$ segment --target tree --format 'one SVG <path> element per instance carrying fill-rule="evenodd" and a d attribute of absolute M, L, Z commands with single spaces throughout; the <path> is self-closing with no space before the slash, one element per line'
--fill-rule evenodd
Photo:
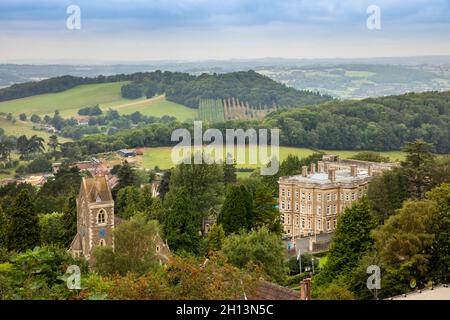
<path fill-rule="evenodd" d="M 0 206 L 0 248 L 2 248 L 6 246 L 6 240 L 8 228 L 8 220 L 4 211 L 3 210 L 1 204 Z"/>
<path fill-rule="evenodd" d="M 427 198 L 435 203 L 437 207 L 437 211 L 435 215 L 433 215 L 428 231 L 434 235 L 433 243 L 431 247 L 430 269 L 434 280 L 443 283 L 448 283 L 450 275 L 449 271 L 450 263 L 450 187 L 450 183 L 445 183 L 433 189 L 426 194 Z"/>
<path fill-rule="evenodd" d="M 434 163 L 434 156 L 431 151 L 432 147 L 431 145 L 421 140 L 417 140 L 413 142 L 408 142 L 402 150 L 402 151 L 406 152 L 406 158 L 404 162 L 402 162 L 402 166 L 408 181 L 408 185 L 411 196 L 416 199 L 420 199 L 424 198 L 426 191 L 429 191 L 431 184 L 431 175 Z"/>
<path fill-rule="evenodd" d="M 376 152 L 368 151 L 364 151 L 366 152 L 360 152 L 352 156 L 350 159 L 360 160 L 364 161 L 377 162 L 390 162 L 390 158 L 388 157 L 382 156 L 380 153 Z"/>
<path fill-rule="evenodd" d="M 162 200 L 164 200 L 165 195 L 169 192 L 170 188 L 170 184 L 171 170 L 168 170 L 164 172 L 160 183 L 158 187 L 158 193 Z"/>
<path fill-rule="evenodd" d="M 398 212 L 387 220 L 384 225 L 374 232 L 375 245 L 382 264 L 385 270 L 384 285 L 386 289 L 398 293 L 402 293 L 408 290 L 410 280 L 415 279 L 419 286 L 423 286 L 429 279 L 428 274 L 430 270 L 430 247 L 433 242 L 434 235 L 429 233 L 428 229 L 433 217 L 437 211 L 436 204 L 428 200 L 414 201 L 410 200 L 405 202 L 403 206 Z"/>
<path fill-rule="evenodd" d="M 402 169 L 395 169 L 391 171 L 386 171 L 380 176 L 375 177 L 370 183 L 367 194 L 373 208 L 374 213 L 382 224 L 389 216 L 394 214 L 397 209 L 401 208 L 403 201 L 407 199 L 409 195 L 407 184 L 408 184 L 407 179 Z"/>
<path fill-rule="evenodd" d="M 164 224 L 165 217 L 164 214 L 164 210 L 161 198 L 160 197 L 156 197 L 152 199 L 152 203 L 150 209 L 150 219 L 157 220 L 160 224 Z"/>
<path fill-rule="evenodd" d="M 208 216 L 211 210 L 218 209 L 219 204 L 222 202 L 223 190 L 223 177 L 222 166 L 217 164 L 205 164 L 207 163 L 196 164 L 192 160 L 190 165 L 182 163 L 176 166 L 172 171 L 170 179 L 170 188 L 169 193 L 176 193 L 178 189 L 185 188 L 192 202 L 194 212 L 195 212 L 198 223 L 201 223 L 202 218 Z M 166 206 L 170 206 L 170 203 L 165 198 Z"/>
<path fill-rule="evenodd" d="M 200 229 L 200 225 L 197 219 L 192 202 L 192 198 L 185 188 L 177 188 L 176 192 L 169 196 L 173 197 L 170 202 L 171 204 L 167 211 L 164 227 L 164 235 L 168 242 L 170 248 L 178 253 L 184 251 L 186 252 L 197 253 L 199 249 L 200 239 L 199 233 Z"/>
<path fill-rule="evenodd" d="M 58 213 L 39 214 L 40 239 L 40 243 L 46 245 L 53 245 L 57 246 L 68 247 L 67 242 L 65 235 L 66 231 L 64 227 L 62 218 L 64 214 Z"/>
<path fill-rule="evenodd" d="M 25 113 L 21 113 L 19 116 L 19 119 L 22 121 L 26 121 L 27 119 L 27 117 Z"/>
<path fill-rule="evenodd" d="M 29 149 L 29 143 L 27 138 L 25 135 L 21 135 L 23 136 L 18 137 L 17 142 L 17 150 L 18 150 L 20 155 L 20 159 L 24 159 L 22 160 L 28 159 Z"/>
<path fill-rule="evenodd" d="M 41 137 L 36 136 L 38 135 L 33 135 L 28 141 L 27 148 L 28 146 L 28 153 L 34 153 L 34 154 L 43 152 L 45 148 L 44 145 L 45 140 Z"/>
<path fill-rule="evenodd" d="M 53 150 L 53 154 L 56 160 L 56 150 L 59 144 L 58 141 L 58 137 L 55 135 L 51 135 L 49 138 L 48 144 L 47 145 Z"/>
<path fill-rule="evenodd" d="M 5 161 L 9 163 L 11 163 L 11 152 L 12 152 L 14 148 L 14 144 L 12 140 L 10 139 L 5 139 L 2 141 L 0 141 L 0 160 Z"/>
<path fill-rule="evenodd" d="M 42 122 L 41 121 L 41 117 L 36 114 L 32 114 L 32 116 L 30 118 L 31 122 L 36 123 Z"/>
<path fill-rule="evenodd" d="M 52 124 L 55 129 L 60 130 L 61 130 L 64 123 L 64 119 L 61 116 L 59 110 L 55 110 L 53 118 L 50 120 L 50 124 Z"/>
<path fill-rule="evenodd" d="M 27 190 L 22 190 L 16 197 L 9 212 L 10 222 L 8 226 L 7 237 L 7 246 L 9 250 L 21 252 L 30 249 L 39 244 L 39 226 L 38 224 L 39 220 L 33 206 L 33 202 L 30 195 Z"/>
<path fill-rule="evenodd" d="M 280 220 L 280 216 L 279 211 L 275 207 L 277 203 L 276 199 L 272 195 L 270 190 L 266 185 L 262 185 L 257 187 L 253 201 L 253 206 L 250 224 L 252 228 L 257 228 L 265 226 L 272 232 L 276 233 L 281 234 L 282 230 L 282 226 Z"/>
<path fill-rule="evenodd" d="M 136 99 L 141 97 L 142 96 L 142 92 L 140 87 L 134 84 L 128 84 L 121 87 L 121 93 L 124 98 L 131 99 Z"/>
<path fill-rule="evenodd" d="M 63 209 L 62 223 L 64 227 L 65 233 L 65 244 L 66 246 L 70 245 L 75 236 L 77 232 L 77 206 L 76 202 L 77 196 L 73 193 L 68 197 Z"/>
<path fill-rule="evenodd" d="M 222 247 L 225 237 L 225 233 L 221 225 L 214 224 L 211 228 L 208 234 L 208 247 L 209 251 L 220 251 Z"/>
<path fill-rule="evenodd" d="M 122 188 L 129 186 L 135 186 L 137 181 L 137 178 L 132 168 L 129 163 L 125 160 L 120 168 L 117 173 L 118 179 L 118 183 L 116 187 L 114 188 L 116 193 L 117 192 Z"/>
<path fill-rule="evenodd" d="M 282 241 L 278 235 L 271 233 L 267 228 L 263 227 L 262 228 L 246 233 L 229 235 L 225 240 L 221 251 L 228 259 L 232 264 L 240 268 L 252 268 L 255 266 L 261 268 L 268 277 L 282 284 L 287 274 L 287 268 L 284 262 L 284 247 Z"/>
<path fill-rule="evenodd" d="M 235 184 L 237 180 L 236 169 L 236 163 L 234 162 L 230 164 L 229 164 L 225 161 L 223 165 L 224 180 L 224 184 L 226 185 Z"/>
<path fill-rule="evenodd" d="M 93 254 L 95 258 L 94 270 L 102 274 L 112 274 L 117 273 L 121 275 L 131 272 L 139 276 L 153 270 L 157 270 L 159 266 L 159 260 L 156 254 L 156 239 L 159 233 L 157 221 L 147 221 L 145 215 L 139 214 L 126 221 L 124 221 L 115 228 L 114 233 L 114 251 L 109 247 L 97 247 Z"/>
<path fill-rule="evenodd" d="M 140 189 L 136 187 L 132 186 L 128 186 L 120 189 L 117 193 L 116 200 L 116 204 L 118 215 L 122 218 L 127 219 L 133 216 L 139 212 L 144 212 L 143 200 L 143 196 Z"/>
<path fill-rule="evenodd" d="M 314 280 L 315 286 L 326 286 L 341 276 L 349 276 L 354 268 L 358 266 L 358 263 L 362 256 L 368 252 L 373 246 L 373 239 L 370 232 L 377 226 L 377 222 L 372 213 L 368 200 L 365 196 L 359 201 L 353 204 L 352 207 L 347 207 L 339 219 L 336 230 L 327 257 L 327 263 L 322 271 L 318 274 Z"/>
<path fill-rule="evenodd" d="M 217 219 L 217 223 L 222 225 L 226 234 L 237 233 L 243 229 L 248 231 L 250 224 L 252 205 L 250 193 L 241 185 L 231 185 L 228 189 L 225 199 Z"/>

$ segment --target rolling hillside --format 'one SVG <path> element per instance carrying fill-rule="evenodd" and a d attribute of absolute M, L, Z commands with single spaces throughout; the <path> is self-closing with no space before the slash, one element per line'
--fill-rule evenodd
<path fill-rule="evenodd" d="M 183 106 L 176 103 L 167 101 L 164 96 L 160 96 L 150 99 L 143 99 L 130 100 L 122 97 L 120 89 L 126 82 L 115 82 L 108 83 L 81 85 L 65 91 L 57 93 L 45 94 L 2 102 L 0 102 L 0 112 L 11 113 L 16 116 L 23 112 L 29 116 L 35 113 L 41 116 L 53 114 L 57 108 L 63 117 L 68 117 L 77 116 L 77 112 L 80 108 L 97 104 L 104 110 L 110 108 L 118 110 L 120 113 L 127 114 L 138 111 L 145 115 L 150 115 L 160 117 L 164 115 L 174 116 L 181 121 L 188 119 L 192 119 L 196 117 L 197 111 Z"/>

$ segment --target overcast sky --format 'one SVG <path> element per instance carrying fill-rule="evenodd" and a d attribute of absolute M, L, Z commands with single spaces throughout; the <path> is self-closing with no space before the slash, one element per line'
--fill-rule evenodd
<path fill-rule="evenodd" d="M 58 62 L 133 62 L 155 60 L 189 60 L 272 57 L 299 58 L 335 58 L 440 55 L 450 55 L 450 1 L 446 0 L 251 0 L 75 0 L 0 0 L 0 63 L 49 61 Z M 66 8 L 72 4 L 78 5 L 81 10 L 81 30 L 69 30 L 66 26 L 67 17 Z M 381 30 L 369 30 L 365 24 L 369 15 L 366 11 L 369 5 L 378 5 L 381 11 Z"/>

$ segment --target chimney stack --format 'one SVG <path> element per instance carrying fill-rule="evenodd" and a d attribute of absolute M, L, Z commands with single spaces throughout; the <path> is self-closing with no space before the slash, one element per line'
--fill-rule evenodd
<path fill-rule="evenodd" d="M 352 177 L 356 177 L 358 172 L 358 170 L 357 165 L 351 165 L 350 168 L 351 175 Z"/>
<path fill-rule="evenodd" d="M 373 170 L 372 165 L 369 165 L 368 168 L 368 176 L 373 176 Z"/>
<path fill-rule="evenodd" d="M 300 300 L 311 300 L 311 278 L 307 278 L 300 282 Z"/>
<path fill-rule="evenodd" d="M 324 171 L 324 162 L 322 161 L 318 161 L 318 173 L 323 173 Z"/>
<path fill-rule="evenodd" d="M 310 173 L 313 174 L 315 173 L 315 168 L 316 170 L 315 164 L 313 161 L 310 165 Z"/>
<path fill-rule="evenodd" d="M 336 180 L 336 168 L 329 168 L 328 171 L 328 179 L 333 182 L 337 181 Z"/>
<path fill-rule="evenodd" d="M 306 166 L 302 166 L 302 175 L 303 177 L 307 177 L 308 169 L 308 167 Z"/>

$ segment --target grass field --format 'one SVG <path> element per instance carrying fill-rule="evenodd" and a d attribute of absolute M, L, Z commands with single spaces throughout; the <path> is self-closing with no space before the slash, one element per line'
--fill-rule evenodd
<path fill-rule="evenodd" d="M 0 112 L 11 113 L 17 116 L 21 113 L 25 113 L 29 117 L 34 113 L 43 116 L 47 114 L 52 115 L 57 108 L 65 119 L 72 116 L 76 117 L 77 113 L 80 108 L 97 104 L 104 110 L 110 108 L 118 110 L 122 114 L 129 114 L 139 110 L 144 115 L 160 117 L 164 115 L 174 116 L 181 121 L 188 119 L 194 119 L 198 111 L 166 100 L 163 95 L 150 99 L 141 98 L 134 100 L 124 99 L 121 95 L 121 87 L 128 82 L 117 82 L 115 83 L 109 83 L 82 85 L 76 87 L 59 93 L 46 94 L 8 101 L 0 102 Z"/>
<path fill-rule="evenodd" d="M 145 168 L 153 168 L 157 165 L 161 169 L 167 169 L 176 165 L 172 162 L 171 157 L 172 147 L 158 147 L 156 148 L 145 148 L 144 156 L 138 156 L 136 159 L 139 165 Z M 284 160 L 289 154 L 296 155 L 301 158 L 307 157 L 315 152 L 313 150 L 306 148 L 280 147 L 279 151 L 281 160 Z M 349 157 L 361 151 L 347 151 L 325 150 L 323 151 L 329 154 L 335 154 L 345 158 Z M 258 164 L 252 164 L 248 163 L 249 149 L 247 145 L 245 152 L 247 163 L 245 164 L 237 164 L 237 168 L 257 168 L 263 165 L 259 162 Z M 395 161 L 397 160 L 401 160 L 405 157 L 402 152 L 380 152 L 384 156 L 389 156 L 391 160 Z M 247 176 L 251 173 L 244 172 L 239 174 L 242 176 Z"/>
<path fill-rule="evenodd" d="M 11 135 L 18 136 L 25 135 L 28 137 L 35 135 L 42 137 L 47 141 L 51 134 L 44 131 L 32 130 L 32 122 L 23 122 L 18 120 L 14 123 L 13 123 L 2 118 L 0 118 L 0 127 L 5 131 L 5 135 Z M 73 140 L 58 136 L 58 141 L 61 143 L 67 142 Z"/>

